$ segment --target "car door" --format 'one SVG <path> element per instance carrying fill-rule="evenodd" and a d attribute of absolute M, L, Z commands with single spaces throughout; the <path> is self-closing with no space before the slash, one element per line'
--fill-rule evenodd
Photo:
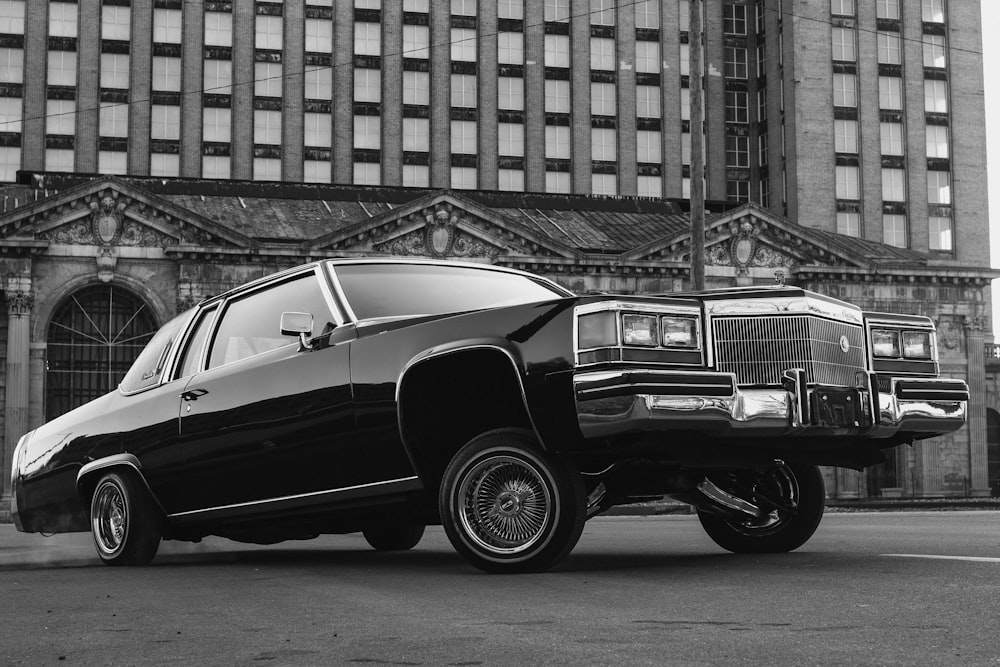
<path fill-rule="evenodd" d="M 205 327 L 214 332 L 197 367 L 206 369 L 192 375 L 180 395 L 180 439 L 188 488 L 179 512 L 190 512 L 245 504 L 249 512 L 255 503 L 323 495 L 327 491 L 359 482 L 350 476 L 344 462 L 356 454 L 355 424 L 350 383 L 349 350 L 354 327 L 337 325 L 327 290 L 316 272 L 310 269 L 236 296 L 219 305 L 218 321 Z M 321 331 L 309 350 L 300 346 L 298 339 L 280 334 L 281 312 L 308 312 L 314 316 L 314 332 Z"/>

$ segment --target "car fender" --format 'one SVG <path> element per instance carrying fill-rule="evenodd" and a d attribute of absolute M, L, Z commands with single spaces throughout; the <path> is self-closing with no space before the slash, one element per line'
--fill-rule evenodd
<path fill-rule="evenodd" d="M 132 470 L 138 477 L 145 488 L 160 510 L 165 511 L 143 475 L 141 462 L 135 455 L 128 453 L 120 453 L 94 460 L 82 466 L 77 475 L 76 488 L 82 501 L 87 502 L 89 493 L 88 488 L 92 480 L 96 479 L 99 473 L 111 468 L 122 468 Z"/>

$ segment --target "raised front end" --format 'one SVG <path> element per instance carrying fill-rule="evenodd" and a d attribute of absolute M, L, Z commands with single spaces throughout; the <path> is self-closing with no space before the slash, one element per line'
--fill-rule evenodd
<path fill-rule="evenodd" d="M 749 438 L 792 438 L 796 447 L 808 447 L 815 438 L 869 439 L 878 448 L 952 432 L 965 423 L 969 389 L 963 380 L 940 378 L 934 326 L 928 317 L 870 314 L 844 302 L 797 288 L 780 287 L 771 289 L 727 290 L 671 299 L 605 298 L 576 306 L 576 358 L 575 391 L 580 427 L 588 438 L 661 430 L 701 431 L 706 437 L 739 443 Z"/>

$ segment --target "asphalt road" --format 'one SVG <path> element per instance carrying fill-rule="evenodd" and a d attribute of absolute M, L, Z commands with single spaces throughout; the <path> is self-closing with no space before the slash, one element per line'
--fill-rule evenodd
<path fill-rule="evenodd" d="M 813 539 L 794 554 L 741 557 L 724 552 L 709 541 L 693 516 L 595 518 L 589 523 L 578 547 L 562 565 L 548 574 L 517 576 L 482 575 L 452 551 L 440 528 L 432 528 L 413 552 L 375 554 L 359 536 L 336 536 L 259 548 L 211 538 L 198 546 L 166 543 L 151 567 L 113 569 L 99 564 L 87 534 L 44 537 L 19 535 L 9 526 L 0 526 L 0 665 L 133 664 L 616 665 L 1000 665 L 1000 512 L 909 512 L 828 514 Z"/>

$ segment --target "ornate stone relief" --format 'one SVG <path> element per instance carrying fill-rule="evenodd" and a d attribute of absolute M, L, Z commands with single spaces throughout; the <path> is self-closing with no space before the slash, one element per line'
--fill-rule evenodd
<path fill-rule="evenodd" d="M 936 322 L 938 347 L 944 354 L 953 354 L 960 353 L 963 349 L 963 344 L 965 336 L 964 327 L 964 317 L 959 315 L 941 315 Z"/>
<path fill-rule="evenodd" d="M 730 223 L 730 240 L 711 246 L 706 254 L 706 265 L 733 266 L 737 271 L 737 276 L 748 276 L 750 267 L 777 268 L 792 268 L 794 260 L 762 242 L 760 225 L 748 215 Z"/>
<path fill-rule="evenodd" d="M 460 257 L 464 258 L 481 257 L 497 258 L 503 251 L 499 248 L 458 228 L 459 223 L 470 224 L 465 218 L 460 217 L 463 212 L 447 203 L 441 203 L 423 212 L 424 228 L 384 242 L 375 243 L 372 248 L 376 252 L 384 252 L 389 254 L 437 257 Z"/>
<path fill-rule="evenodd" d="M 34 303 L 34 296 L 31 292 L 21 291 L 7 291 L 5 294 L 5 299 L 8 315 L 12 315 L 21 316 L 30 314 Z"/>

